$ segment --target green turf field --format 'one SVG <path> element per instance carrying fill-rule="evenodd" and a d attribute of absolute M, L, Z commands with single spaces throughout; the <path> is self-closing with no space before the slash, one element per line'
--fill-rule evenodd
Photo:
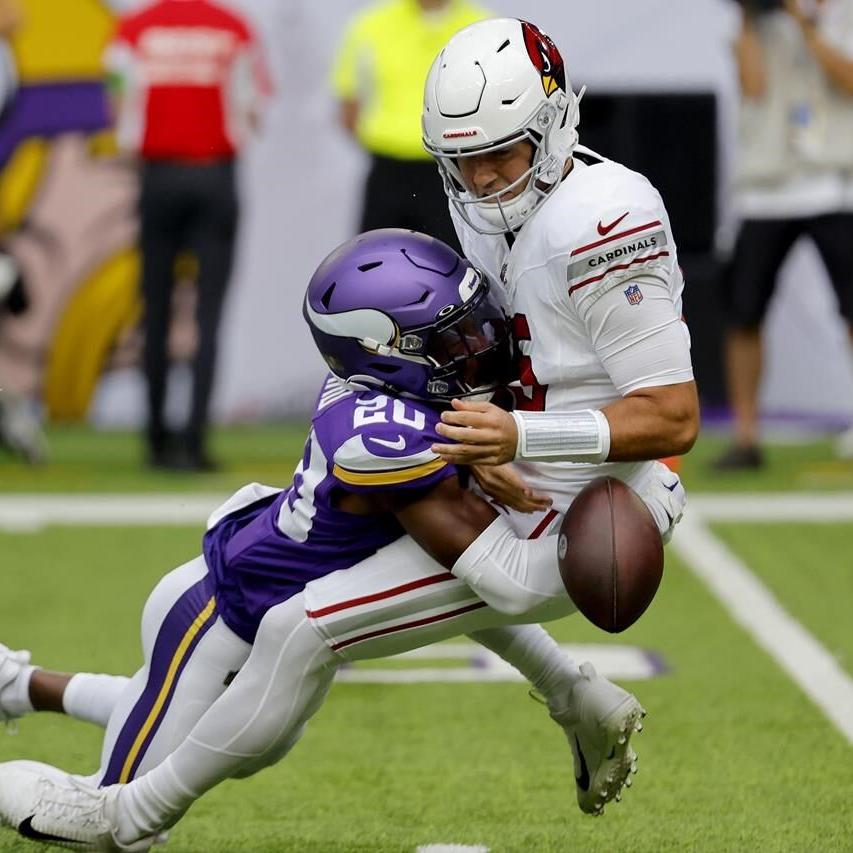
<path fill-rule="evenodd" d="M 282 764 L 249 780 L 225 784 L 198 803 L 173 832 L 167 851 L 413 852 L 423 844 L 483 845 L 493 851 L 853 851 L 853 747 L 674 554 L 669 553 L 664 584 L 655 603 L 638 625 L 619 637 L 607 637 L 576 617 L 551 626 L 559 641 L 631 644 L 656 653 L 667 667 L 663 675 L 630 684 L 650 713 L 637 743 L 641 767 L 633 788 L 599 820 L 582 815 L 575 806 L 570 754 L 561 733 L 520 684 L 337 684 L 301 743 Z M 129 672 L 138 662 L 138 617 L 145 594 L 163 572 L 199 551 L 199 527 L 59 527 L 0 533 L 0 641 L 32 649 L 36 661 L 52 667 Z M 52 433 L 55 462 L 38 472 L 0 459 L 0 497 L 11 492 L 226 492 L 248 480 L 287 481 L 302 440 L 302 428 L 228 431 L 217 436 L 217 450 L 228 465 L 222 473 L 187 478 L 139 472 L 135 438 L 119 434 L 94 435 L 86 430 L 66 429 Z M 712 532 L 742 559 L 788 611 L 853 674 L 853 522 L 816 523 L 712 523 Z M 828 444 L 772 448 L 770 469 L 755 478 L 728 480 L 707 474 L 705 463 L 720 443 L 704 441 L 683 469 L 691 491 L 853 490 L 853 466 L 833 460 Z M 0 761 L 26 756 L 87 773 L 98 764 L 98 729 L 53 715 L 21 719 L 17 736 L 0 735 Z M 37 849 L 0 831 L 0 851 Z"/>
<path fill-rule="evenodd" d="M 221 428 L 213 434 L 213 452 L 223 464 L 219 472 L 191 476 L 146 470 L 142 465 L 142 444 L 137 434 L 118 431 L 96 431 L 82 426 L 61 426 L 50 429 L 51 462 L 46 466 L 32 468 L 0 451 L 0 492 L 25 492 L 230 491 L 252 480 L 270 483 L 288 483 L 301 451 L 306 432 L 305 423 L 297 422 L 265 426 Z M 759 473 L 717 474 L 710 470 L 710 462 L 722 449 L 725 441 L 720 435 L 704 436 L 683 463 L 683 476 L 690 489 L 720 491 L 853 490 L 853 462 L 835 459 L 829 439 L 804 445 L 772 444 L 767 448 L 768 466 Z"/>

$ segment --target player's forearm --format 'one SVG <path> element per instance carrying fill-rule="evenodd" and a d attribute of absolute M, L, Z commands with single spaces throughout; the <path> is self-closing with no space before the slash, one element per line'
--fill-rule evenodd
<path fill-rule="evenodd" d="M 750 16 L 745 12 L 741 31 L 733 47 L 738 69 L 738 76 L 741 92 L 744 98 L 757 99 L 764 96 L 767 86 L 766 73 L 763 49 Z"/>
<path fill-rule="evenodd" d="M 351 135 L 355 136 L 360 109 L 360 105 L 357 99 L 353 98 L 341 100 L 339 107 L 338 117 L 339 123 L 344 130 Z"/>
<path fill-rule="evenodd" d="M 698 434 L 699 412 L 695 384 L 691 381 L 674 385 L 648 388 L 633 392 L 599 410 L 585 410 L 561 412 L 513 412 L 518 438 L 515 458 L 532 461 L 599 463 L 607 461 L 633 461 L 650 460 L 686 453 L 692 446 Z"/>
<path fill-rule="evenodd" d="M 497 611 L 508 615 L 519 616 L 555 599 L 564 600 L 567 608 L 572 608 L 559 574 L 556 537 L 545 537 L 530 540 L 520 539 L 503 517 L 498 517 L 458 558 L 451 571 L 462 580 L 484 601 Z"/>
<path fill-rule="evenodd" d="M 846 94 L 853 96 L 853 60 L 827 42 L 813 26 L 804 28 L 804 34 L 807 45 L 819 63 L 829 80 Z"/>
<path fill-rule="evenodd" d="M 420 499 L 405 506 L 386 510 L 394 512 L 398 520 L 406 531 L 429 556 L 445 568 L 450 569 L 467 548 L 489 527 L 496 515 L 496 510 L 479 496 L 462 488 L 457 478 L 453 477 L 445 480 Z"/>
<path fill-rule="evenodd" d="M 635 392 L 608 405 L 602 410 L 610 424 L 610 450 L 607 461 L 632 461 L 649 460 L 684 454 L 692 448 L 699 431 L 699 407 L 695 383 L 689 382 L 673 386 L 645 389 Z"/>

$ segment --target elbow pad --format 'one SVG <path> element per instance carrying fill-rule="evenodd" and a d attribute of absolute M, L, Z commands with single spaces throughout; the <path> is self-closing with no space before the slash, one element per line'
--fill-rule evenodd
<path fill-rule="evenodd" d="M 498 516 L 459 557 L 451 570 L 454 575 L 464 581 L 481 599 L 498 612 L 515 616 L 523 614 L 558 597 L 564 600 L 568 598 L 559 573 L 556 538 L 547 536 L 537 539 L 520 539 L 504 517 Z"/>

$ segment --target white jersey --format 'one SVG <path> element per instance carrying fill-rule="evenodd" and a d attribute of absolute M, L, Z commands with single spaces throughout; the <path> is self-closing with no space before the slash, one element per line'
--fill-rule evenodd
<path fill-rule="evenodd" d="M 501 282 L 522 357 L 519 365 L 521 386 L 515 391 L 519 409 L 563 411 L 600 408 L 638 388 L 692 381 L 689 353 L 689 337 L 681 318 L 682 276 L 669 220 L 660 195 L 645 177 L 579 146 L 575 153 L 573 169 L 520 230 L 511 246 L 504 235 L 480 235 L 450 208 L 465 255 L 496 282 Z M 637 488 L 648 474 L 651 463 L 606 463 L 595 465 L 561 462 L 518 462 L 518 466 L 531 485 L 553 496 L 557 510 L 565 510 L 578 491 L 595 476 L 612 475 Z"/>

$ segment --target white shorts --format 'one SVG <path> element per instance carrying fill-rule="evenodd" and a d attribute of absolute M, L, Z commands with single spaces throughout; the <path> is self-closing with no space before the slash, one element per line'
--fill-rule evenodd
<path fill-rule="evenodd" d="M 427 554 L 410 537 L 405 536 L 356 565 L 311 582 L 304 588 L 308 616 L 329 647 L 347 660 L 383 657 L 459 635 L 500 625 L 548 621 L 568 615 L 576 610 L 568 596 L 563 596 L 520 616 L 500 614 L 481 601 L 464 582 L 458 579 Z M 535 538 L 557 532 L 561 517 L 554 509 L 527 515 L 510 511 L 507 517 L 520 537 Z"/>

